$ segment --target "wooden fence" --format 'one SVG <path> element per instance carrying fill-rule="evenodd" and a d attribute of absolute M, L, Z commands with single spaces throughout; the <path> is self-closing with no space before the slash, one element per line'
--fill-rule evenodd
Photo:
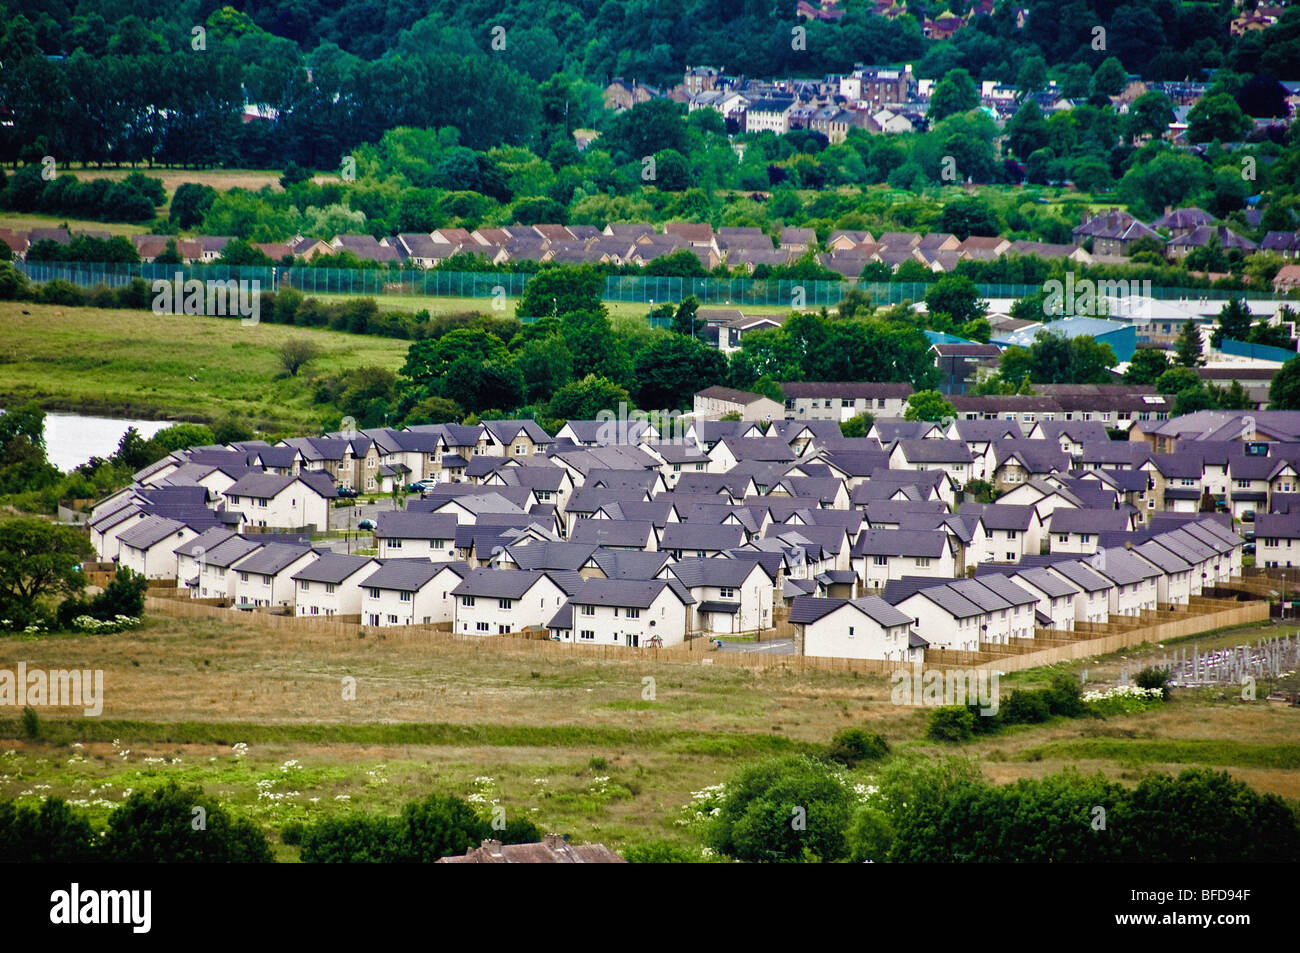
<path fill-rule="evenodd" d="M 210 618 L 248 622 L 273 631 L 287 631 L 347 639 L 435 645 L 456 642 L 496 653 L 576 656 L 595 659 L 646 662 L 690 662 L 735 667 L 891 675 L 905 663 L 873 659 L 829 658 L 760 652 L 719 651 L 707 637 L 691 638 L 679 646 L 652 648 L 551 641 L 546 629 L 534 629 L 503 635 L 482 636 L 451 632 L 451 623 L 382 627 L 362 626 L 355 617 L 285 616 L 266 610 L 243 612 L 221 606 L 220 601 L 162 597 L 152 592 L 146 599 L 146 611 L 181 618 Z M 1119 617 L 1105 624 L 1080 623 L 1073 631 L 1039 629 L 1035 638 L 1014 640 L 1009 644 L 981 644 L 981 651 L 928 650 L 922 669 L 979 668 L 1009 672 L 1110 653 L 1142 643 L 1152 643 L 1269 619 L 1266 601 L 1236 601 L 1194 597 L 1189 606 L 1145 611 L 1140 616 Z"/>

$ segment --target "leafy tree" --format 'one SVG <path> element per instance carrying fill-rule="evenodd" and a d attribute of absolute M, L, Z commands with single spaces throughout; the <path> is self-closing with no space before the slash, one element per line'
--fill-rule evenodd
<path fill-rule="evenodd" d="M 645 408 L 674 409 L 686 407 L 694 393 L 700 389 L 723 382 L 727 375 L 727 360 L 720 352 L 694 339 L 671 335 L 657 340 L 637 354 L 634 363 L 634 378 L 637 383 L 636 393 L 638 405 Z"/>
<path fill-rule="evenodd" d="M 313 341 L 306 339 L 296 338 L 285 341 L 278 350 L 277 357 L 281 365 L 290 376 L 296 377 L 300 369 L 305 365 L 316 359 L 321 353 L 320 347 Z"/>
<path fill-rule="evenodd" d="M 37 617 L 42 600 L 79 593 L 85 587 L 85 577 L 79 566 L 94 553 L 87 538 L 73 527 L 56 525 L 40 518 L 15 518 L 0 521 L 0 620 L 7 620 L 15 628 L 21 628 Z"/>
<path fill-rule="evenodd" d="M 956 68 L 949 71 L 934 87 L 930 100 L 927 118 L 932 125 L 949 116 L 965 112 L 977 108 L 979 104 L 978 92 L 969 72 L 962 68 Z"/>
<path fill-rule="evenodd" d="M 9 864 L 88 863 L 97 859 L 97 840 L 95 832 L 85 817 L 75 812 L 61 798 L 51 797 L 43 801 L 38 808 L 17 804 L 12 801 L 0 801 L 0 862 Z"/>
<path fill-rule="evenodd" d="M 963 241 L 971 235 L 988 236 L 995 236 L 999 234 L 999 224 L 997 216 L 986 203 L 977 198 L 951 200 L 945 205 L 940 218 L 940 228 L 944 231 L 950 232 Z"/>
<path fill-rule="evenodd" d="M 946 275 L 931 285 L 925 295 L 926 306 L 930 314 L 947 314 L 954 324 L 965 324 L 985 317 L 987 306 L 980 298 L 975 283 L 966 277 L 958 275 Z"/>
<path fill-rule="evenodd" d="M 844 859 L 849 855 L 845 832 L 850 818 L 853 800 L 850 790 L 825 764 L 808 758 L 800 757 L 768 761 L 743 770 L 727 783 L 726 797 L 705 839 L 718 852 L 746 862 L 795 862 L 811 859 L 832 862 Z"/>
<path fill-rule="evenodd" d="M 562 317 L 572 312 L 605 312 L 601 298 L 604 288 L 604 276 L 590 265 L 572 266 L 544 267 L 528 281 L 515 313 L 521 317 L 550 315 Z"/>
<path fill-rule="evenodd" d="M 515 365 L 523 375 L 525 400 L 531 403 L 546 400 L 571 381 L 573 376 L 573 357 L 562 335 L 557 333 L 527 343 L 515 358 Z"/>
<path fill-rule="evenodd" d="M 1167 354 L 1162 350 L 1155 348 L 1139 348 L 1134 354 L 1124 375 L 1125 379 L 1134 385 L 1152 385 L 1170 366 Z"/>
<path fill-rule="evenodd" d="M 1159 376 L 1156 382 L 1156 389 L 1158 393 L 1167 394 L 1178 394 L 1190 389 L 1200 388 L 1200 378 L 1191 368 L 1180 364 L 1176 364 Z"/>
<path fill-rule="evenodd" d="M 1092 84 L 1093 94 L 1109 97 L 1117 96 L 1121 93 L 1127 84 L 1127 72 L 1118 58 L 1111 56 L 1102 62 L 1093 75 Z"/>
<path fill-rule="evenodd" d="M 1047 123 L 1036 100 L 1030 98 L 1025 100 L 1005 128 L 1008 144 L 1015 155 L 1022 158 L 1029 158 L 1033 152 L 1048 146 L 1049 134 Z"/>
<path fill-rule="evenodd" d="M 1194 104 L 1188 113 L 1187 141 L 1198 143 L 1215 140 L 1222 141 L 1236 141 L 1242 138 L 1252 125 L 1250 119 L 1243 114 L 1241 109 L 1231 95 L 1220 93 L 1203 97 Z"/>
<path fill-rule="evenodd" d="M 1205 364 L 1205 359 L 1202 353 L 1202 342 L 1199 322 L 1185 321 L 1175 343 L 1175 360 L 1178 365 L 1191 368 Z"/>
<path fill-rule="evenodd" d="M 181 788 L 173 781 L 149 793 L 138 791 L 110 815 L 103 847 L 107 859 L 120 863 L 265 863 L 273 861 L 267 838 L 251 820 L 229 814 L 216 799 L 208 796 L 198 787 Z"/>
<path fill-rule="evenodd" d="M 1233 298 L 1224 304 L 1217 316 L 1217 324 L 1211 333 L 1210 344 L 1212 348 L 1219 349 L 1224 338 L 1241 341 L 1247 340 L 1250 333 L 1253 318 L 1243 298 Z"/>
<path fill-rule="evenodd" d="M 142 618 L 144 614 L 145 599 L 147 591 L 147 579 L 143 574 L 135 572 L 128 567 L 119 565 L 112 578 L 100 593 L 93 597 L 90 604 L 89 614 L 101 620 L 111 620 L 120 615 L 136 618 Z"/>
<path fill-rule="evenodd" d="M 1284 363 L 1274 376 L 1269 388 L 1270 409 L 1281 410 L 1300 410 L 1300 356 Z"/>
<path fill-rule="evenodd" d="M 1143 136 L 1148 136 L 1158 139 L 1162 137 L 1175 118 L 1173 102 L 1165 93 L 1158 91 L 1150 91 L 1140 96 L 1130 104 L 1124 123 L 1125 134 L 1131 141 Z"/>
<path fill-rule="evenodd" d="M 551 417 L 560 420 L 594 420 L 602 410 L 612 410 L 616 415 L 620 404 L 627 404 L 630 400 L 628 392 L 623 388 L 603 378 L 589 375 L 581 380 L 568 383 L 555 392 L 550 401 L 548 411 Z"/>
<path fill-rule="evenodd" d="M 254 438 L 255 432 L 245 419 L 238 417 L 231 413 L 215 422 L 212 426 L 214 438 L 214 443 L 224 445 L 250 440 Z"/>
<path fill-rule="evenodd" d="M 874 423 L 874 415 L 863 413 L 854 416 L 847 420 L 841 422 L 840 427 L 843 436 L 847 438 L 858 438 L 865 437 Z"/>
<path fill-rule="evenodd" d="M 936 421 L 955 416 L 955 408 L 938 391 L 930 390 L 916 391 L 908 398 L 904 419 L 912 421 Z"/>
<path fill-rule="evenodd" d="M 151 440 L 161 451 L 168 452 L 195 447 L 211 445 L 215 442 L 215 436 L 211 428 L 205 425 L 189 423 L 177 423 L 165 428 L 154 435 Z"/>

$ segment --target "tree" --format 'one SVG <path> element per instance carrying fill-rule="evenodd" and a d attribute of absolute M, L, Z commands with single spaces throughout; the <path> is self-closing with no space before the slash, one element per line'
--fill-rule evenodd
<path fill-rule="evenodd" d="M 1223 305 L 1217 317 L 1217 323 L 1210 336 L 1210 344 L 1212 348 L 1218 349 L 1225 338 L 1233 340 L 1244 341 L 1249 337 L 1253 318 L 1243 298 L 1234 298 Z"/>
<path fill-rule="evenodd" d="M 657 340 L 637 354 L 634 363 L 634 379 L 637 384 L 636 393 L 638 405 L 643 408 L 666 409 L 679 409 L 687 406 L 693 394 L 698 390 L 723 382 L 727 375 L 727 360 L 720 352 L 694 339 L 671 335 Z"/>
<path fill-rule="evenodd" d="M 925 295 L 925 303 L 930 314 L 947 314 L 954 324 L 961 325 L 986 317 L 987 305 L 980 299 L 975 283 L 965 276 L 957 275 L 946 275 L 931 285 Z"/>
<path fill-rule="evenodd" d="M 726 796 L 706 835 L 707 843 L 718 852 L 745 862 L 770 862 L 815 860 L 834 862 L 847 858 L 848 850 L 845 834 L 854 800 L 848 786 L 826 764 L 807 758 L 799 757 L 764 762 L 741 771 L 726 784 Z"/>
<path fill-rule="evenodd" d="M 1144 135 L 1159 139 L 1163 136 L 1175 118 L 1173 102 L 1165 93 L 1158 91 L 1150 91 L 1138 97 L 1130 106 L 1124 121 L 1125 134 L 1132 142 Z"/>
<path fill-rule="evenodd" d="M 605 312 L 601 298 L 605 283 L 603 274 L 592 266 L 570 266 L 543 267 L 527 283 L 520 301 L 516 308 L 516 314 L 521 317 L 539 317 L 549 315 L 561 317 L 572 312 Z"/>
<path fill-rule="evenodd" d="M 1027 56 L 1022 62 L 1016 78 L 1015 86 L 1023 95 L 1040 90 L 1047 86 L 1047 65 L 1045 59 L 1041 56 Z"/>
<path fill-rule="evenodd" d="M 1193 368 L 1206 363 L 1202 353 L 1202 342 L 1199 322 L 1185 321 L 1177 338 L 1175 347 L 1176 363 L 1184 367 Z"/>
<path fill-rule="evenodd" d="M 953 233 L 962 242 L 971 235 L 984 236 L 995 236 L 999 234 L 999 225 L 997 216 L 986 203 L 977 198 L 955 200 L 946 204 L 940 218 L 940 229 Z"/>
<path fill-rule="evenodd" d="M 1168 357 L 1164 351 L 1156 348 L 1139 348 L 1134 354 L 1124 375 L 1125 379 L 1134 385 L 1152 385 L 1170 366 Z"/>
<path fill-rule="evenodd" d="M 688 295 L 680 302 L 672 316 L 671 327 L 673 332 L 695 338 L 700 323 L 696 318 L 700 304 L 699 299 L 693 295 Z M 692 254 L 692 258 L 698 262 Z"/>
<path fill-rule="evenodd" d="M 932 125 L 949 116 L 969 111 L 979 106 L 979 95 L 969 72 L 962 68 L 956 68 L 948 71 L 933 89 L 926 118 Z"/>
<path fill-rule="evenodd" d="M 630 401 L 628 392 L 623 388 L 603 378 L 590 374 L 581 380 L 570 382 L 555 392 L 550 401 L 548 411 L 550 417 L 559 420 L 592 420 L 597 418 L 601 411 L 612 411 L 617 417 L 620 404 L 625 405 Z"/>
<path fill-rule="evenodd" d="M 927 421 L 936 422 L 946 418 L 955 416 L 955 408 L 936 390 L 921 390 L 913 393 L 908 399 L 903 419 L 911 421 Z"/>
<path fill-rule="evenodd" d="M 1281 410 L 1300 410 L 1300 356 L 1284 363 L 1274 376 L 1269 388 L 1270 409 Z"/>
<path fill-rule="evenodd" d="M 1199 376 L 1189 367 L 1177 364 L 1159 376 L 1155 383 L 1157 392 L 1163 394 L 1176 394 L 1199 388 L 1201 385 Z"/>
<path fill-rule="evenodd" d="M 1119 59 L 1113 56 L 1103 61 L 1093 75 L 1092 84 L 1093 94 L 1109 97 L 1118 96 L 1124 89 L 1127 84 L 1127 73 Z"/>
<path fill-rule="evenodd" d="M 80 568 L 82 563 L 94 554 L 89 541 L 80 531 L 68 526 L 60 526 L 38 518 L 15 518 L 0 521 L 0 628 L 22 628 L 38 617 L 41 601 L 55 597 L 79 593 L 85 587 L 85 577 Z"/>
<path fill-rule="evenodd" d="M 1048 125 L 1036 100 L 1030 98 L 1025 100 L 1004 129 L 1008 144 L 1015 155 L 1023 159 L 1028 157 L 1037 150 L 1046 147 L 1049 141 Z"/>
<path fill-rule="evenodd" d="M 514 362 L 523 375 L 525 400 L 530 403 L 548 400 L 552 395 L 571 381 L 573 376 L 573 356 L 561 335 L 557 333 L 552 335 L 528 342 L 518 354 Z"/>
<path fill-rule="evenodd" d="M 213 423 L 212 428 L 215 443 L 225 445 L 253 439 L 255 432 L 245 419 L 235 416 L 233 412 Z"/>
<path fill-rule="evenodd" d="M 865 437 L 874 423 L 874 415 L 867 413 L 863 413 L 854 416 L 840 424 L 842 435 L 847 438 L 858 438 Z"/>
<path fill-rule="evenodd" d="M 38 808 L 16 804 L 12 801 L 0 801 L 0 863 L 16 864 L 85 863 L 97 860 L 97 838 L 94 830 L 85 817 L 75 812 L 61 798 L 51 797 L 43 801 Z"/>
<path fill-rule="evenodd" d="M 216 799 L 208 796 L 199 787 L 181 788 L 173 781 L 149 793 L 138 791 L 109 816 L 103 848 L 108 860 L 119 863 L 268 863 L 273 859 L 266 837 L 251 820 L 230 815 Z"/>
<path fill-rule="evenodd" d="M 1221 142 L 1236 141 L 1242 138 L 1252 125 L 1251 120 L 1243 114 L 1241 109 L 1231 95 L 1221 93 L 1202 97 L 1188 111 L 1187 141 L 1197 143 L 1217 140 Z"/>
<path fill-rule="evenodd" d="M 280 346 L 277 356 L 281 365 L 290 376 L 296 377 L 300 369 L 305 365 L 318 357 L 321 353 L 321 349 L 315 342 L 305 339 L 296 338 L 287 340 Z"/>

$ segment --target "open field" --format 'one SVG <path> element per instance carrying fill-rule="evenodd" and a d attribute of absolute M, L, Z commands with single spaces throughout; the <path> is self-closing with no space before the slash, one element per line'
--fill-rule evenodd
<path fill-rule="evenodd" d="M 154 617 L 141 630 L 102 637 L 61 636 L 0 641 L 0 667 L 87 668 L 104 670 L 104 709 L 97 719 L 64 709 L 44 709 L 41 740 L 23 739 L 18 717 L 0 718 L 0 799 L 61 795 L 85 803 L 101 820 L 128 789 L 150 787 L 169 777 L 203 785 L 274 832 L 287 822 L 358 809 L 392 813 L 404 802 L 434 792 L 455 794 L 529 815 L 540 827 L 620 847 L 657 838 L 695 847 L 696 834 L 675 822 L 694 790 L 723 781 L 745 763 L 775 754 L 818 750 L 842 726 L 861 725 L 883 733 L 896 751 L 935 752 L 940 748 L 924 739 L 925 710 L 891 705 L 888 679 L 876 676 L 593 659 L 481 644 L 354 640 L 259 629 L 252 622 Z M 1300 800 L 1300 710 L 1237 703 L 1208 692 L 1179 692 L 1163 710 L 1102 720 L 1059 720 L 944 749 L 975 757 L 988 777 L 1001 782 L 1049 774 L 1071 765 L 1132 783 L 1149 771 L 1175 772 L 1198 764 L 1220 768 L 1264 791 Z M 1049 671 L 1039 670 L 1003 678 L 1002 692 L 1043 683 Z M 1119 659 L 1084 660 L 1066 671 L 1088 667 L 1091 686 Z M 1259 638 L 1256 629 L 1208 636 L 1232 644 Z M 343 700 L 343 678 L 356 678 L 355 701 Z M 643 696 L 647 677 L 654 679 L 653 701 Z M 250 748 L 242 760 L 231 749 L 241 741 Z M 293 859 L 295 850 L 280 846 L 281 858 Z"/>
<path fill-rule="evenodd" d="M 48 410 L 74 410 L 111 415 L 209 421 L 232 411 L 248 415 L 254 424 L 274 429 L 317 430 L 323 413 L 312 403 L 312 388 L 308 376 L 371 364 L 397 370 L 405 359 L 408 341 L 265 323 L 245 327 L 238 319 L 179 315 L 156 316 L 147 311 L 83 308 L 4 302 L 0 306 L 0 406 L 34 399 Z M 288 339 L 308 338 L 319 345 L 323 354 L 296 378 L 283 377 L 276 351 Z"/>
<path fill-rule="evenodd" d="M 58 166 L 58 173 L 75 175 L 81 182 L 99 178 L 115 180 L 121 180 L 136 172 L 161 180 L 170 198 L 178 186 L 187 183 L 203 184 L 218 190 L 237 188 L 257 190 L 269 185 L 275 191 L 282 191 L 279 182 L 283 170 L 215 169 L 188 169 L 157 166 L 152 169 L 146 165 L 98 168 L 92 164 L 85 167 L 74 164 Z"/>
<path fill-rule="evenodd" d="M 67 226 L 73 234 L 88 232 L 106 232 L 114 236 L 127 236 L 146 233 L 148 227 L 143 225 L 76 219 L 61 215 L 48 215 L 7 212 L 0 217 L 0 229 L 4 229 L 24 233 L 36 228 L 55 228 Z"/>

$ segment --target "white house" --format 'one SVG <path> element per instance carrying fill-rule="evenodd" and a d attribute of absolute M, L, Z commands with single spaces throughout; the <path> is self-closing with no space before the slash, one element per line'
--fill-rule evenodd
<path fill-rule="evenodd" d="M 1041 566 L 1019 568 L 1008 576 L 1019 587 L 1036 598 L 1036 620 L 1046 628 L 1062 631 L 1072 631 L 1075 623 L 1075 601 L 1082 591 L 1079 586 Z"/>
<path fill-rule="evenodd" d="M 245 519 L 244 525 L 259 527 L 297 529 L 313 526 L 322 532 L 328 528 L 330 503 L 337 495 L 332 478 L 324 472 L 309 472 L 291 476 L 257 472 L 251 472 L 230 485 L 222 494 L 228 508 L 241 511 Z"/>
<path fill-rule="evenodd" d="M 291 575 L 296 587 L 294 603 L 296 616 L 361 616 L 363 594 L 362 583 L 379 565 L 373 558 L 337 553 L 322 553 L 316 560 Z"/>
<path fill-rule="evenodd" d="M 421 556 L 434 561 L 454 560 L 456 555 L 455 546 L 457 519 L 454 514 L 422 512 L 391 511 L 378 514 L 374 533 L 380 558 L 405 558 Z"/>
<path fill-rule="evenodd" d="M 660 575 L 663 579 L 676 578 L 688 590 L 694 602 L 694 611 L 689 630 L 721 634 L 748 632 L 772 627 L 774 579 L 758 560 L 739 558 L 690 558 L 668 564 Z"/>
<path fill-rule="evenodd" d="M 191 597 L 233 600 L 236 575 L 230 571 L 233 564 L 261 548 L 263 544 L 250 540 L 224 529 L 211 529 L 177 548 L 177 576 L 179 584 L 189 587 Z"/>
<path fill-rule="evenodd" d="M 1087 561 L 1090 567 L 1116 585 L 1109 595 L 1109 611 L 1111 616 L 1137 616 L 1144 610 L 1156 610 L 1158 600 L 1158 587 L 1157 580 L 1163 573 L 1151 563 L 1120 547 L 1101 548 Z"/>
<path fill-rule="evenodd" d="M 583 583 L 578 573 L 496 569 L 477 569 L 471 571 L 450 593 L 455 597 L 453 622 L 456 633 L 484 635 L 506 634 L 532 627 L 545 627 L 570 595 Z"/>
<path fill-rule="evenodd" d="M 557 640 L 583 644 L 616 644 L 634 647 L 665 647 L 683 643 L 686 634 L 693 597 L 676 579 L 635 580 L 594 578 L 585 581 L 546 623 Z"/>
<path fill-rule="evenodd" d="M 174 551 L 176 547 L 197 537 L 199 533 L 182 522 L 158 516 L 150 516 L 142 521 L 136 522 L 117 537 L 119 566 L 124 566 L 151 579 L 175 579 L 177 571 L 177 558 Z"/>
<path fill-rule="evenodd" d="M 458 562 L 431 562 L 425 557 L 387 559 L 381 566 L 362 581 L 361 615 L 363 625 L 381 627 L 449 622 L 454 618 L 454 589 L 471 571 L 466 564 Z"/>
<path fill-rule="evenodd" d="M 1104 623 L 1109 620 L 1111 593 L 1116 586 L 1111 580 L 1093 571 L 1082 560 L 1062 560 L 1047 567 L 1052 574 L 1075 585 L 1079 590 L 1074 600 L 1075 622 Z"/>
<path fill-rule="evenodd" d="M 789 618 L 796 630 L 796 640 L 804 656 L 893 660 L 901 662 L 923 662 L 926 644 L 913 629 L 913 618 L 878 597 L 870 596 L 852 600 L 801 596 L 794 599 Z"/>
<path fill-rule="evenodd" d="M 281 606 L 294 604 L 297 586 L 292 576 L 315 560 L 319 555 L 308 546 L 279 543 L 269 543 L 232 564 L 230 568 L 234 576 L 233 597 L 237 606 Z"/>
<path fill-rule="evenodd" d="M 988 613 L 983 609 L 945 584 L 917 591 L 899 602 L 896 608 L 912 619 L 916 634 L 928 643 L 927 648 L 967 651 L 978 651 L 988 624 Z"/>
<path fill-rule="evenodd" d="M 956 561 L 949 535 L 939 530 L 881 530 L 869 529 L 861 531 L 852 549 L 852 567 L 868 590 L 883 588 L 887 581 L 905 576 L 928 576 L 938 578 L 953 578 L 956 574 Z"/>

